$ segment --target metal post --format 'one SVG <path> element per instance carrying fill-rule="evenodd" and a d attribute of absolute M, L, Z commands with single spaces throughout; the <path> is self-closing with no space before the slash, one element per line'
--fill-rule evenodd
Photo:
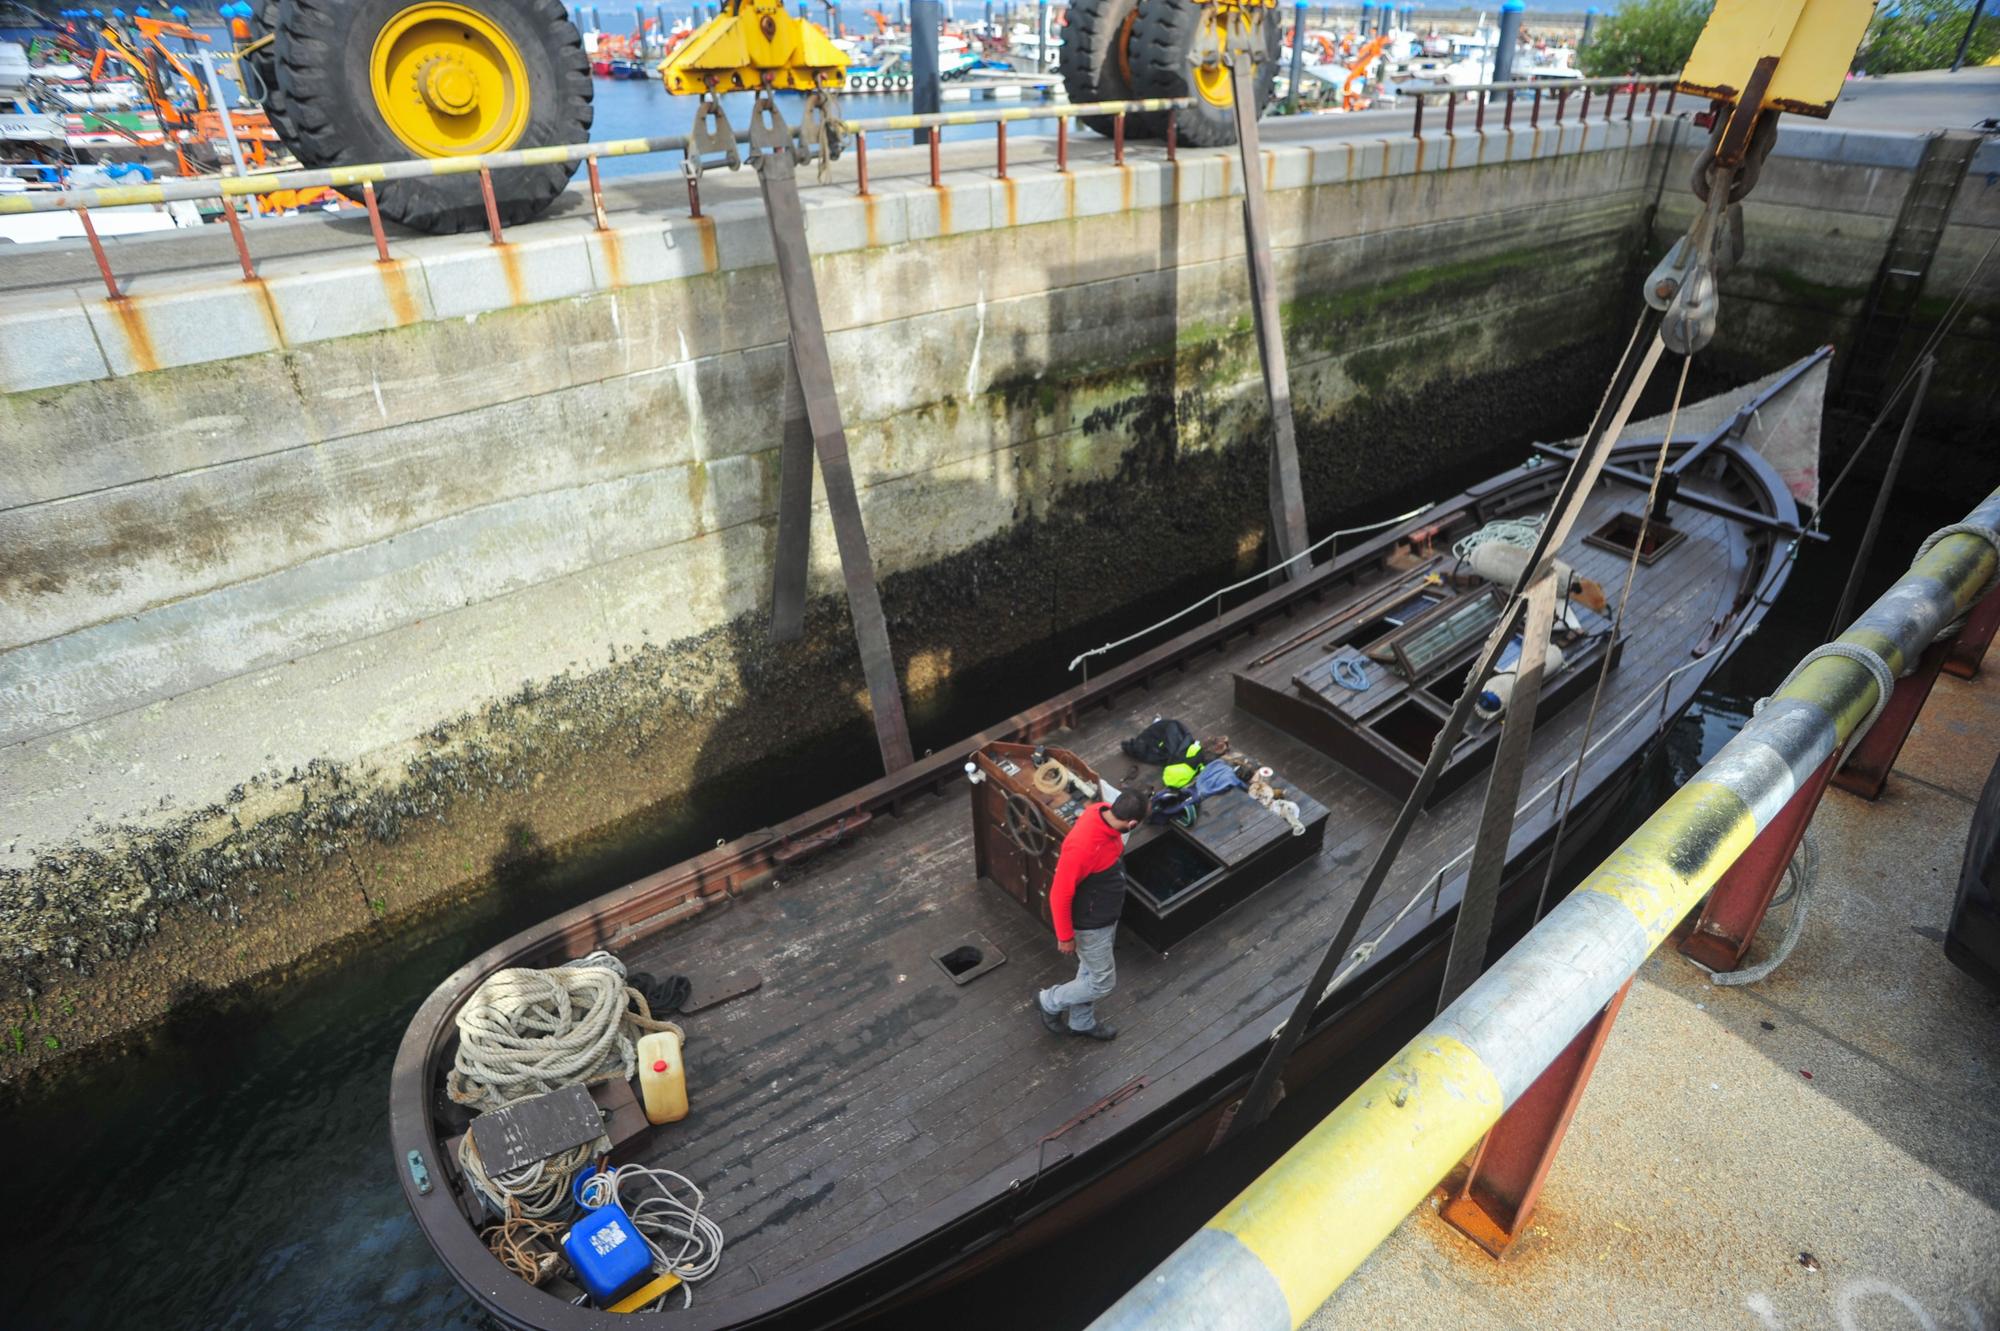
<path fill-rule="evenodd" d="M 1005 121 L 996 122 L 996 179 L 1007 179 L 1007 125 Z"/>
<path fill-rule="evenodd" d="M 1897 680 L 1889 700 L 1860 743 L 1852 747 L 1832 778 L 1833 786 L 1872 802 L 1880 796 L 1897 757 L 1928 697 L 1951 649 L 1949 640 L 1940 640 L 1926 649 L 1913 672 Z"/>
<path fill-rule="evenodd" d="M 1170 109 L 1168 113 L 1165 135 L 1165 145 L 1166 157 L 1169 162 L 1177 162 L 1177 142 L 1178 138 L 1177 117 L 1177 109 Z"/>
<path fill-rule="evenodd" d="M 1591 41 L 1595 20 L 1599 9 L 1593 5 L 1586 7 L 1583 26 L 1579 39 L 1577 49 L 1581 52 Z"/>
<path fill-rule="evenodd" d="M 1124 166 L 1125 117 L 1125 113 L 1121 111 L 1114 116 L 1114 164 Z"/>
<path fill-rule="evenodd" d="M 1036 68 L 1038 73 L 1045 73 L 1048 67 L 1049 30 L 1049 12 L 1047 0 L 1038 0 L 1036 8 L 1037 12 L 1037 41 Z"/>
<path fill-rule="evenodd" d="M 492 245 L 504 244 L 501 223 L 490 168 L 482 166 L 479 172 L 480 182 L 486 216 L 488 221 Z"/>
<path fill-rule="evenodd" d="M 1471 1158 L 1467 1174 L 1440 1207 L 1440 1217 L 1495 1257 L 1502 1256 L 1528 1226 L 1547 1174 L 1574 1115 L 1616 1015 L 1631 988 L 1629 980 L 1490 1129 Z"/>
<path fill-rule="evenodd" d="M 363 182 L 364 206 L 368 214 L 372 236 L 376 247 L 379 262 L 387 263 L 391 260 L 381 219 L 373 182 Z"/>
<path fill-rule="evenodd" d="M 1296 113 L 1302 79 L 1304 31 L 1307 15 L 1307 0 L 1296 0 L 1294 12 L 1293 43 L 1291 55 L 1286 108 L 1289 113 Z"/>
<path fill-rule="evenodd" d="M 1918 379 L 1882 482 L 1877 489 L 1873 506 L 1832 620 L 1833 630 L 1846 623 L 1858 595 L 1860 584 L 1870 559 L 1890 497 L 1898 483 L 1900 472 L 1924 402 L 1935 366 L 1935 357 L 1927 356 L 1918 368 Z"/>
<path fill-rule="evenodd" d="M 80 207 L 75 210 L 84 230 L 102 279 L 112 300 L 120 300 L 124 298 L 114 276 L 103 246 L 87 208 Z"/>
<path fill-rule="evenodd" d="M 1069 118 L 1065 116 L 1057 119 L 1057 173 L 1068 173 Z"/>
<path fill-rule="evenodd" d="M 212 53 L 203 51 L 200 58 L 209 85 L 211 98 L 219 117 L 233 164 L 239 177 L 247 176 L 248 171 L 233 121 L 233 116 L 216 69 Z M 257 206 L 254 196 L 246 196 L 247 210 L 255 217 Z M 225 201 L 225 208 L 234 211 L 234 206 Z"/>
<path fill-rule="evenodd" d="M 916 0 L 913 7 L 914 21 L 910 31 L 913 112 L 920 115 L 937 113 L 941 108 L 940 73 L 938 42 L 941 18 L 939 0 Z M 915 133 L 915 143 L 920 146 L 933 143 L 937 132 L 927 128 L 919 128 Z"/>
<path fill-rule="evenodd" d="M 929 173 L 930 184 L 934 188 L 941 188 L 941 142 L 942 128 L 931 131 L 928 141 Z"/>
<path fill-rule="evenodd" d="M 869 192 L 867 157 L 867 141 L 865 132 L 856 132 L 855 138 L 858 192 L 862 196 L 867 196 Z"/>
<path fill-rule="evenodd" d="M 1539 110 L 1542 99 L 1542 88 L 1538 86 L 1532 90 L 1530 124 L 1531 128 L 1539 128 Z"/>
<path fill-rule="evenodd" d="M 1420 92 L 1414 95 L 1413 137 L 1421 138 L 1423 126 L 1424 95 Z"/>
<path fill-rule="evenodd" d="M 1955 73 L 1960 70 L 1964 62 L 1971 39 L 1981 21 L 1985 0 L 1975 0 L 1969 20 L 1958 45 L 1949 71 Z"/>
<path fill-rule="evenodd" d="M 1553 625 L 1556 590 L 1553 574 L 1531 585 L 1521 607 L 1509 607 L 1507 622 L 1522 618 L 1522 643 L 1512 692 L 1491 766 L 1468 877 L 1453 930 L 1438 1010 L 1443 1011 L 1484 972 L 1493 919 L 1508 854 L 1540 696 L 1548 641 Z M 1468 678 L 1466 688 L 1478 689 L 1484 681 Z"/>
<path fill-rule="evenodd" d="M 1456 94 L 1447 94 L 1445 130 L 1447 137 L 1455 137 L 1455 110 L 1457 103 Z"/>
<path fill-rule="evenodd" d="M 1680 943 L 1680 952 L 1711 971 L 1724 972 L 1738 969 L 1813 816 L 1840 754 L 1829 754 L 1715 882 L 1692 929 Z"/>
<path fill-rule="evenodd" d="M 1233 104 L 1242 165 L 1244 231 L 1254 317 L 1264 381 L 1271 410 L 1273 429 L 1269 462 L 1270 547 L 1272 564 L 1292 560 L 1309 546 L 1289 386 L 1287 359 L 1269 237 L 1254 91 L 1255 74 L 1246 52 L 1237 51 L 1230 58 Z M 1304 577 L 1308 560 L 1287 566 L 1287 577 Z"/>
<path fill-rule="evenodd" d="M 1500 18 L 1492 79 L 1496 83 L 1509 82 L 1512 78 L 1513 61 L 1519 38 L 1523 7 L 1522 0 L 1503 0 L 1500 10 Z"/>
<path fill-rule="evenodd" d="M 246 242 L 240 218 L 235 208 L 226 204 L 223 210 L 223 214 L 231 233 L 234 246 L 245 281 L 255 281 L 257 276 Z"/>
<path fill-rule="evenodd" d="M 828 502 L 884 769 L 893 773 L 913 761 L 904 705 L 859 504 L 819 306 L 792 157 L 789 150 L 756 153 L 755 160 L 790 328 L 791 357 Z M 810 475 L 800 483 L 794 466 L 791 508 L 785 507 L 785 478 L 781 476 L 781 544 L 786 520 L 809 515 Z M 795 498 L 802 489 L 809 498 L 805 505 Z M 794 539 L 797 547 L 805 545 L 802 534 Z M 779 565 L 778 577 L 786 576 L 786 565 Z"/>
<path fill-rule="evenodd" d="M 1555 118 L 1555 123 L 1560 126 L 1563 122 L 1570 91 L 1567 87 L 1558 91 L 1558 99 Z M 1587 116 L 1587 103 L 1589 90 L 1585 88 L 1585 107 Z"/>
<path fill-rule="evenodd" d="M 1515 98 L 1515 89 L 1506 89 L 1505 97 L 1506 97 L 1503 115 L 1503 129 L 1510 131 Z"/>
<path fill-rule="evenodd" d="M 1958 678 L 1970 680 L 1979 673 L 1980 665 L 2000 626 L 2000 587 L 1996 587 L 1967 614 L 1964 624 L 1954 640 L 1943 667 L 1944 671 Z"/>

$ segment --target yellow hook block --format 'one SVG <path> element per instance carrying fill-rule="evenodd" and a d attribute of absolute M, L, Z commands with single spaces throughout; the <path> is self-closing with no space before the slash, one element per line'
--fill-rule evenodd
<path fill-rule="evenodd" d="M 689 95 L 766 87 L 806 91 L 821 87 L 844 87 L 848 59 L 817 25 L 787 12 L 783 0 L 730 0 L 721 14 L 696 31 L 662 66 L 662 78 L 670 94 Z"/>

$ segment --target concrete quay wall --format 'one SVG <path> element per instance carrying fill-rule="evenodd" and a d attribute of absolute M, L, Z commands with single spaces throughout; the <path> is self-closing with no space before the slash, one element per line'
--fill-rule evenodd
<path fill-rule="evenodd" d="M 874 769 L 829 527 L 817 511 L 807 640 L 780 649 L 765 642 L 785 333 L 761 207 L 748 180 L 708 176 L 701 220 L 659 205 L 619 211 L 602 234 L 574 215 L 514 230 L 498 250 L 480 237 L 399 239 L 389 266 L 364 248 L 266 258 L 259 276 L 143 264 L 122 304 L 85 283 L 14 292 L 0 311 L 0 679 L 0 957 L 53 1023 L 51 996 L 74 995 L 62 1049 L 98 1043 L 204 993 L 254 982 L 443 904 L 631 817 L 708 819 L 732 836 L 767 819 L 720 794 L 730 773 L 797 745 L 846 735 L 837 784 L 856 785 Z M 873 198 L 855 198 L 849 174 L 805 192 L 809 230 L 863 507 L 919 732 L 978 668 L 1186 576 L 1261 560 L 1263 400 L 1251 334 L 1233 154 L 1183 151 L 1178 162 L 1078 160 L 1067 178 L 1029 160 L 1009 182 L 954 169 L 942 190 L 878 152 Z M 1638 119 L 1474 135 L 1272 143 L 1264 163 L 1309 504 L 1322 526 L 1494 444 L 1496 430 L 1557 432 L 1594 401 L 1627 328 L 1666 162 L 1667 120 Z M 32 1042 L 0 1053 L 6 1075 L 51 1057 Z M 1062 577 L 1080 549 L 1100 552 L 1100 576 Z"/>

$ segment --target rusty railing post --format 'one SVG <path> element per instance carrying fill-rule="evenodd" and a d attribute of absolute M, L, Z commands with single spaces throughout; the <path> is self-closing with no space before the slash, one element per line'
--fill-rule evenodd
<path fill-rule="evenodd" d="M 1720 876 L 1678 949 L 1686 956 L 1713 972 L 1726 972 L 1738 969 L 1816 810 L 1827 783 L 1841 755 L 1838 751 L 1828 755 L 1775 816 Z"/>
<path fill-rule="evenodd" d="M 2000 587 L 1996 587 L 1969 612 L 1959 634 L 1955 638 L 1943 666 L 1945 672 L 1961 679 L 1973 679 L 1979 672 L 1980 664 L 2000 626 Z"/>
<path fill-rule="evenodd" d="M 1629 122 L 1634 118 L 1639 85 L 1635 82 L 1630 85 L 1628 101 L 1624 119 Z"/>
<path fill-rule="evenodd" d="M 1169 109 L 1166 130 L 1166 157 L 1169 162 L 1177 161 L 1177 108 Z"/>
<path fill-rule="evenodd" d="M 225 199 L 223 210 L 245 281 L 255 281 L 257 276 L 238 213 L 231 200 Z"/>
<path fill-rule="evenodd" d="M 390 261 L 390 255 L 381 218 L 375 189 L 372 182 L 363 182 L 364 205 L 368 215 L 372 234 L 379 261 L 385 263 Z"/>
<path fill-rule="evenodd" d="M 1484 132 L 1484 123 L 1487 100 L 1487 94 L 1483 91 L 1476 94 L 1475 111 L 1475 132 L 1482 136 Z"/>
<path fill-rule="evenodd" d="M 1879 716 L 1830 780 L 1837 788 L 1871 801 L 1879 797 L 1900 750 L 1921 711 L 1950 652 L 1951 640 L 1940 639 L 1926 649 L 1909 675 L 1899 678 Z"/>
<path fill-rule="evenodd" d="M 482 166 L 479 173 L 483 198 L 492 244 L 499 245 L 504 243 L 496 196 L 493 186 L 490 168 Z"/>
<path fill-rule="evenodd" d="M 1588 122 L 1592 93 L 1592 89 L 1586 85 L 1582 90 L 1582 96 L 1580 108 L 1579 123 L 1583 124 Z M 1559 112 L 1558 118 L 1559 122 L 1561 117 Z"/>
<path fill-rule="evenodd" d="M 114 276 L 105 251 L 87 208 L 80 206 L 76 210 L 83 226 L 100 273 L 111 299 L 119 300 L 124 298 Z"/>
<path fill-rule="evenodd" d="M 1530 128 L 1539 129 L 1539 111 L 1542 101 L 1542 89 L 1538 86 L 1532 90 Z"/>
<path fill-rule="evenodd" d="M 1464 1179 L 1454 1188 L 1448 1188 L 1440 1216 L 1492 1256 L 1502 1256 L 1527 1228 L 1547 1174 L 1574 1115 L 1616 1015 L 1631 988 L 1629 980 L 1487 1132 L 1474 1153 Z"/>
<path fill-rule="evenodd" d="M 1667 105 L 1666 104 L 1665 113 L 1670 116 L 1674 113 L 1674 108 L 1678 90 L 1677 84 L 1673 85 L 1669 85 Z"/>
<path fill-rule="evenodd" d="M 1113 136 L 1114 150 L 1114 164 L 1124 166 L 1125 120 L 1125 114 L 1122 110 L 1114 116 L 1114 132 Z"/>
<path fill-rule="evenodd" d="M 604 204 L 598 159 L 596 154 L 586 158 L 590 193 L 593 207 L 596 229 L 600 231 L 608 230 L 608 220 Z"/>
<path fill-rule="evenodd" d="M 1506 89 L 1506 99 L 1503 117 L 1503 129 L 1511 130 L 1512 118 L 1515 100 L 1515 89 Z"/>
<path fill-rule="evenodd" d="M 1558 91 L 1555 125 L 1560 126 L 1564 123 L 1567 101 L 1570 95 L 1570 89 L 1564 88 Z M 1586 114 L 1589 91 L 1586 87 L 1584 93 Z"/>
<path fill-rule="evenodd" d="M 1417 93 L 1414 98 L 1413 138 L 1421 138 L 1423 121 L 1424 97 L 1422 93 Z"/>
<path fill-rule="evenodd" d="M 996 179 L 1007 179 L 1007 125 L 1005 121 L 998 121 L 995 126 L 996 130 Z"/>
<path fill-rule="evenodd" d="M 1057 153 L 1057 173 L 1068 173 L 1069 119 L 1066 115 L 1058 118 Z"/>
<path fill-rule="evenodd" d="M 865 131 L 860 131 L 855 134 L 858 194 L 866 197 L 869 193 L 867 157 L 867 141 Z"/>
<path fill-rule="evenodd" d="M 1456 95 L 1448 95 L 1446 105 L 1445 133 L 1449 137 L 1455 137 L 1455 111 L 1457 103 Z"/>
<path fill-rule="evenodd" d="M 933 188 L 941 188 L 941 127 L 932 129 L 928 137 L 928 147 L 930 183 Z"/>
<path fill-rule="evenodd" d="M 1658 83 L 1649 84 L 1648 103 L 1648 116 L 1654 115 L 1656 107 L 1659 87 Z M 1635 87 L 1635 99 L 1636 97 L 1636 85 Z"/>

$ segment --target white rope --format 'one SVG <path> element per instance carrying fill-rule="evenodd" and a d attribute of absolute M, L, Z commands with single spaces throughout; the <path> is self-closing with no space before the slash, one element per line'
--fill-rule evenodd
<path fill-rule="evenodd" d="M 608 1154 L 612 1146 L 607 1136 L 571 1149 L 566 1153 L 530 1163 L 512 1172 L 489 1176 L 477 1151 L 472 1133 L 467 1132 L 460 1141 L 459 1160 L 468 1180 L 499 1217 L 510 1214 L 509 1200 L 518 1206 L 521 1215 L 532 1218 L 546 1217 L 568 1206 L 571 1186 L 575 1174 L 597 1155 Z"/>
<path fill-rule="evenodd" d="M 1817 877 L 1819 853 L 1816 839 L 1809 828 L 1784 871 L 1793 886 L 1770 903 L 1774 907 L 1789 899 L 1794 900 L 1793 911 L 1778 945 L 1771 955 L 1758 965 L 1727 972 L 1708 972 L 1711 985 L 1729 987 L 1752 984 L 1767 978 L 1790 956 L 1802 936 L 1809 901 Z"/>
<path fill-rule="evenodd" d="M 1815 648 L 1797 663 L 1772 692 L 1773 697 L 1790 685 L 1807 666 L 1819 659 L 1834 658 L 1849 660 L 1864 667 L 1870 674 L 1877 687 L 1876 696 L 1868 714 L 1847 741 L 1846 750 L 1851 755 L 1885 708 L 1895 685 L 1895 675 L 1883 658 L 1869 649 L 1848 642 L 1830 642 Z M 1760 713 L 1771 698 L 1758 699 L 1753 710 Z"/>
<path fill-rule="evenodd" d="M 1939 529 L 1928 536 L 1922 544 L 1912 562 L 1912 568 L 1938 544 L 1951 535 L 1962 534 L 1974 536 L 1984 540 L 2000 557 L 2000 530 L 1976 523 L 1958 522 Z M 1970 613 L 1969 609 L 1939 630 L 1938 639 L 1957 636 Z M 2000 585 L 2000 566 L 1973 599 L 1974 606 Z"/>
<path fill-rule="evenodd" d="M 1461 563 L 1467 562 L 1474 551 L 1482 545 L 1497 542 L 1532 550 L 1547 519 L 1547 513 L 1530 517 L 1498 519 L 1491 521 L 1454 543 L 1452 549 L 1453 557 Z"/>
<path fill-rule="evenodd" d="M 1073 671 L 1088 659 L 1116 650 L 1173 623 L 1230 593 L 1267 579 L 1274 573 L 1310 556 L 1326 545 L 1342 537 L 1381 530 L 1415 518 L 1435 507 L 1435 503 L 1427 503 L 1413 510 L 1379 522 L 1335 531 L 1292 557 L 1210 594 L 1157 622 L 1120 639 L 1082 653 L 1072 660 L 1067 668 Z"/>
<path fill-rule="evenodd" d="M 591 1176 L 578 1188 L 578 1200 L 588 1209 L 617 1203 L 630 1216 L 652 1254 L 656 1273 L 671 1273 L 681 1280 L 685 1308 L 692 1305 L 691 1283 L 712 1275 L 719 1266 L 725 1241 L 718 1224 L 703 1213 L 705 1194 L 687 1178 L 673 1171 L 629 1164 Z"/>
<path fill-rule="evenodd" d="M 450 1100 L 488 1112 L 523 1098 L 568 1086 L 631 1077 L 636 1063 L 635 1037 L 643 1031 L 670 1030 L 681 1035 L 678 1025 L 653 1019 L 642 994 L 626 986 L 624 964 L 602 950 L 552 969 L 506 968 L 484 980 L 455 1019 L 460 1039 L 446 1087 Z"/>

